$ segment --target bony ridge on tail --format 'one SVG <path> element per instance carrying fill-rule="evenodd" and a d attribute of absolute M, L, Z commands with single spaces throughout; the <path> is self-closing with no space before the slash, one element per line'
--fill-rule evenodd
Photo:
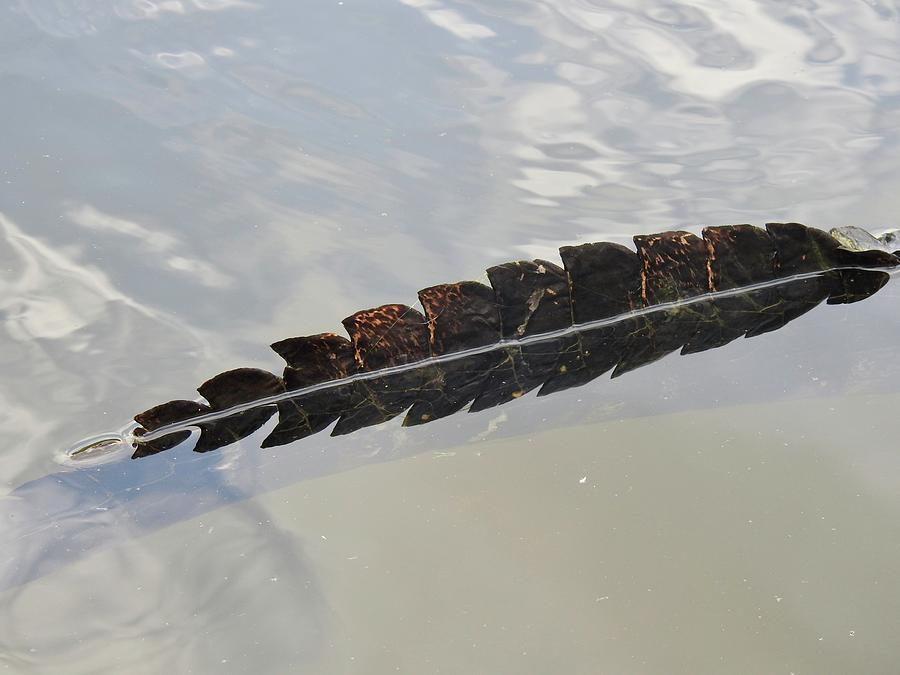
<path fill-rule="evenodd" d="M 751 337 L 776 330 L 822 303 L 839 304 L 863 300 L 882 288 L 899 262 L 891 234 L 878 239 L 862 228 L 846 227 L 827 232 L 795 223 L 768 223 L 764 229 L 748 225 L 706 227 L 699 237 L 684 230 L 634 236 L 635 250 L 607 241 L 560 248 L 561 265 L 545 260 L 508 262 L 486 270 L 490 286 L 472 280 L 431 286 L 417 293 L 424 313 L 400 303 L 354 312 L 343 321 L 348 337 L 330 333 L 284 339 L 271 346 L 287 363 L 281 376 L 260 369 L 239 368 L 216 375 L 197 388 L 204 400 L 172 400 L 135 415 L 134 458 L 156 454 L 178 445 L 200 429 L 194 451 L 207 452 L 249 436 L 278 412 L 279 421 L 262 446 L 287 444 L 333 426 L 332 435 L 342 435 L 405 413 L 404 425 L 419 425 L 463 410 L 477 411 L 506 403 L 540 386 L 539 396 L 583 384 L 607 372 L 616 377 L 679 349 L 684 355 L 722 346 L 741 336 Z"/>

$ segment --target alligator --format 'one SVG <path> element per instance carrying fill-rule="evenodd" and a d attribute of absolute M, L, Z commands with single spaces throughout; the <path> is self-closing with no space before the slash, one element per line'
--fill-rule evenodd
<path fill-rule="evenodd" d="M 0 537 L 6 544 L 0 559 L 0 591 L 19 586 L 105 547 L 291 484 L 374 463 L 393 461 L 442 446 L 525 433 L 570 421 L 629 417 L 804 395 L 838 395 L 862 387 L 865 392 L 896 391 L 895 330 L 877 330 L 867 319 L 891 310 L 893 297 L 884 294 L 846 321 L 807 319 L 805 333 L 715 357 L 698 355 L 695 361 L 728 365 L 725 372 L 706 372 L 674 360 L 660 367 L 660 391 L 646 392 L 653 379 L 624 378 L 606 400 L 569 410 L 578 394 L 553 396 L 536 416 L 537 400 L 521 402 L 507 414 L 517 422 L 506 427 L 501 416 L 476 416 L 443 426 L 440 434 L 398 434 L 389 425 L 329 442 L 319 430 L 337 435 L 405 413 L 405 424 L 420 425 L 465 409 L 489 409 L 538 388 L 541 395 L 584 384 L 608 371 L 618 376 L 675 351 L 694 353 L 778 329 L 822 302 L 849 303 L 875 294 L 898 269 L 897 242 L 890 234 L 878 239 L 855 227 L 825 232 L 793 224 L 769 225 L 765 230 L 745 225 L 707 228 L 699 238 L 679 231 L 637 238 L 636 250 L 606 243 L 564 247 L 560 266 L 546 261 L 506 263 L 488 271 L 491 287 L 466 281 L 423 290 L 422 314 L 396 306 L 356 313 L 347 320 L 349 340 L 331 334 L 284 340 L 275 345 L 288 364 L 280 377 L 248 368 L 221 374 L 200 388 L 204 401 L 171 402 L 136 416 L 139 423 L 79 444 L 62 458 L 61 470 L 27 481 L 0 498 Z M 306 437 L 307 452 L 208 452 L 244 438 L 255 428 L 271 447 Z M 794 351 L 782 352 L 785 345 L 797 346 L 805 334 L 818 336 L 801 360 L 815 370 L 816 382 L 808 386 Z M 277 426 L 260 427 L 278 411 Z M 721 391 L 732 380 L 739 385 L 735 392 Z M 754 377 L 751 361 L 764 366 Z M 874 360 L 881 365 L 859 371 Z"/>
<path fill-rule="evenodd" d="M 746 224 L 706 227 L 700 236 L 681 230 L 633 237 L 635 250 L 607 241 L 560 248 L 561 265 L 545 260 L 507 262 L 486 270 L 490 286 L 474 281 L 440 284 L 418 291 L 422 312 L 399 303 L 356 312 L 342 321 L 349 337 L 328 333 L 285 339 L 270 345 L 287 363 L 281 376 L 256 368 L 236 368 L 210 378 L 197 389 L 204 400 L 172 400 L 139 413 L 130 439 L 136 459 L 170 450 L 196 434 L 195 452 L 205 453 L 243 439 L 262 427 L 277 412 L 280 420 L 261 445 L 266 448 L 291 443 L 331 427 L 335 437 L 406 414 L 402 423 L 410 427 L 443 418 L 467 408 L 474 412 L 507 403 L 537 388 L 539 397 L 584 384 L 610 371 L 614 378 L 679 350 L 686 355 L 724 346 L 734 340 L 775 331 L 821 304 L 845 304 L 863 300 L 882 288 L 900 262 L 900 245 L 891 233 L 878 238 L 857 227 L 837 228 L 829 233 L 797 223 L 768 223 L 764 229 Z"/>

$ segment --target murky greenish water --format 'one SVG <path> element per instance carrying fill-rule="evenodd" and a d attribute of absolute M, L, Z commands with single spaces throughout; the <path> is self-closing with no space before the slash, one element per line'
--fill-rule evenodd
<path fill-rule="evenodd" d="M 352 311 L 389 302 L 411 303 L 422 286 L 481 276 L 485 267 L 519 257 L 556 259 L 558 246 L 712 224 L 793 220 L 824 227 L 856 223 L 876 232 L 898 225 L 900 170 L 900 12 L 883 2 L 471 2 L 444 0 L 289 2 L 257 0 L 13 0 L 0 8 L 0 567 L 0 668 L 11 673 L 895 673 L 900 671 L 900 472 L 896 423 L 900 402 L 900 289 L 896 280 L 865 302 L 820 307 L 772 333 L 695 355 L 673 355 L 624 376 L 412 428 L 393 421 L 333 439 L 325 432 L 280 448 L 259 448 L 272 424 L 239 443 L 200 456 L 181 449 L 136 461 L 117 453 L 101 464 L 67 465 L 63 451 L 82 438 L 121 428 L 139 410 L 192 393 L 208 376 L 239 366 L 279 369 L 273 340 L 337 329 Z"/>

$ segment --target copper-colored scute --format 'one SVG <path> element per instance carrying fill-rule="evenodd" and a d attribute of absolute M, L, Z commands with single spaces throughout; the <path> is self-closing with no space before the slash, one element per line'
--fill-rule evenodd
<path fill-rule="evenodd" d="M 390 304 L 371 309 L 359 311 L 344 319 L 343 324 L 349 334 L 353 345 L 356 362 L 361 370 L 373 370 L 420 361 L 428 356 L 428 333 L 425 318 L 417 311 L 405 305 L 399 304 Z"/>
<path fill-rule="evenodd" d="M 846 304 L 867 298 L 889 282 L 887 270 L 900 264 L 886 239 L 879 240 L 854 227 L 848 246 L 826 232 L 795 223 L 768 223 L 764 229 L 745 224 L 704 228 L 701 237 L 682 230 L 634 236 L 635 250 L 605 241 L 560 248 L 561 266 L 546 260 L 509 262 L 487 269 L 490 286 L 472 280 L 431 286 L 418 292 L 424 314 L 403 304 L 390 304 L 354 313 L 342 322 L 350 338 L 330 333 L 284 339 L 271 346 L 287 362 L 281 376 L 249 367 L 230 370 L 212 378 L 197 389 L 206 402 L 174 400 L 136 415 L 135 458 L 171 449 L 191 437 L 190 427 L 200 431 L 193 451 L 206 452 L 253 435 L 278 411 L 278 423 L 260 444 L 265 447 L 287 444 L 331 427 L 335 437 L 406 414 L 403 425 L 417 426 L 468 408 L 472 412 L 506 403 L 540 387 L 539 396 L 586 383 L 610 371 L 613 378 L 680 349 L 684 355 L 722 346 L 742 336 L 753 336 L 776 330 L 822 303 Z M 880 250 L 861 250 L 852 241 L 875 241 Z M 148 441 L 143 437 L 170 425 L 177 429 Z"/>
<path fill-rule="evenodd" d="M 442 284 L 420 290 L 418 296 L 427 317 L 431 354 L 438 355 L 493 344 L 501 338 L 501 327 L 494 292 L 491 288 L 475 281 L 465 281 L 451 284 Z"/>
<path fill-rule="evenodd" d="M 641 263 L 641 275 L 642 299 L 645 306 L 675 301 L 707 292 L 709 288 L 707 269 L 707 249 L 702 239 L 688 232 L 676 231 L 659 234 L 634 236 L 634 240 Z"/>

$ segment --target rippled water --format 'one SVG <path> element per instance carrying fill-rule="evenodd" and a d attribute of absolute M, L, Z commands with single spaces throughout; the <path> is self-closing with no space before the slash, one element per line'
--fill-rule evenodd
<path fill-rule="evenodd" d="M 821 308 L 776 334 L 691 357 L 672 357 L 620 379 L 414 429 L 391 425 L 342 439 L 317 438 L 271 452 L 248 446 L 184 462 L 190 469 L 119 462 L 117 478 L 61 466 L 60 453 L 77 439 L 119 428 L 138 410 L 191 392 L 209 375 L 237 366 L 277 367 L 268 345 L 278 338 L 336 329 L 351 311 L 392 301 L 412 303 L 418 287 L 480 275 L 491 264 L 528 256 L 555 258 L 557 246 L 705 224 L 796 220 L 814 225 L 896 226 L 900 175 L 900 12 L 888 2 L 449 2 L 441 0 L 306 3 L 230 0 L 50 0 L 8 3 L 0 11 L 0 289 L 0 481 L 4 518 L 0 565 L 18 581 L 0 590 L 0 666 L 13 673 L 304 672 L 896 673 L 900 604 L 896 432 L 900 323 L 894 285 L 861 304 Z M 112 484 L 121 492 L 115 509 L 105 502 Z M 28 537 L 15 528 L 28 506 Z"/>

